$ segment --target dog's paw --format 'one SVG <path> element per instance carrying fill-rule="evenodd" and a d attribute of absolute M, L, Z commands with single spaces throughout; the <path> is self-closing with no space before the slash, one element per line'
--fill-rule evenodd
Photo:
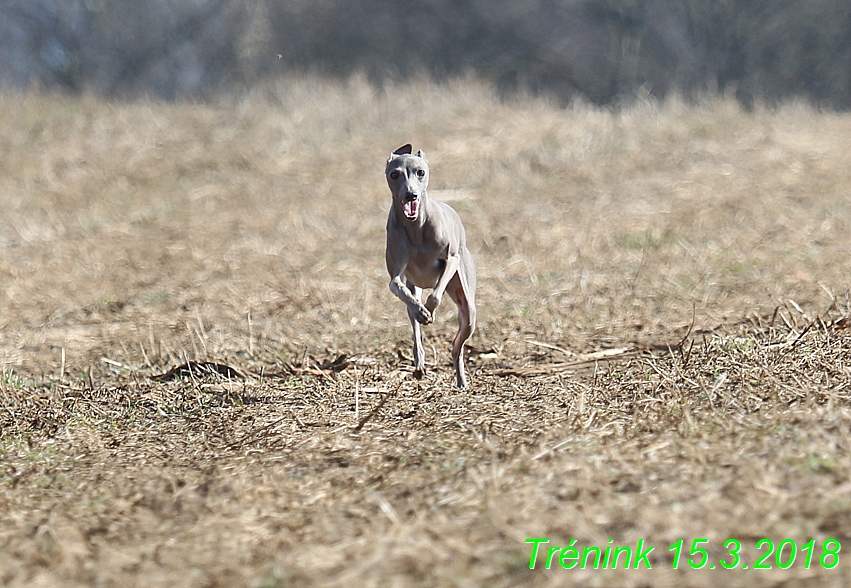
<path fill-rule="evenodd" d="M 426 301 L 425 306 L 429 311 L 432 315 L 440 303 L 441 299 L 437 297 L 433 294 L 428 296 Z"/>
<path fill-rule="evenodd" d="M 431 312 L 424 306 L 420 304 L 416 309 L 414 313 L 414 317 L 420 324 L 427 325 L 433 323 L 433 317 Z"/>

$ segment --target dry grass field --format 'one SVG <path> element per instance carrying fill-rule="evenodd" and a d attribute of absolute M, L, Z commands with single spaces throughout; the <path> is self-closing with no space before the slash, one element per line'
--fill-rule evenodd
<path fill-rule="evenodd" d="M 377 89 L 356 78 L 344 84 L 298 78 L 222 104 L 117 103 L 31 94 L 0 98 L 0 585 L 137 587 L 427 586 L 838 587 L 851 584 L 851 115 L 818 112 L 802 104 L 744 112 L 730 99 L 709 100 L 699 105 L 640 103 L 616 113 L 579 104 L 566 110 L 532 98 L 501 101 L 474 80 L 441 87 L 423 83 Z M 387 153 L 408 141 L 425 150 L 432 166 L 432 196 L 449 202 L 461 213 L 479 269 L 479 326 L 469 351 L 470 391 L 455 391 L 448 351 L 456 320 L 449 301 L 425 333 L 430 371 L 422 382 L 411 378 L 410 331 L 403 305 L 388 292 L 382 251 L 389 196 L 382 173 Z M 564 569 L 542 556 L 530 571 L 531 538 L 543 537 L 553 546 L 655 546 L 641 569 Z M 795 541 L 797 559 L 764 559 L 771 569 L 755 569 L 762 539 Z M 691 569 L 686 554 L 695 538 L 707 538 L 705 569 Z M 741 541 L 739 570 L 721 568 L 735 559 L 723 545 L 731 537 Z M 836 567 L 821 551 L 829 537 L 843 545 Z M 685 552 L 676 570 L 670 546 L 681 538 Z M 815 539 L 810 568 L 804 545 Z"/>

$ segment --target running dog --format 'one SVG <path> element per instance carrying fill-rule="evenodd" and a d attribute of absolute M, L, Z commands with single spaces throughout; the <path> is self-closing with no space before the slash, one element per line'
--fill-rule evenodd
<path fill-rule="evenodd" d="M 464 390 L 468 385 L 463 354 L 464 345 L 474 331 L 476 323 L 475 293 L 476 289 L 476 267 L 466 244 L 465 230 L 458 214 L 448 204 L 428 198 L 429 165 L 422 150 L 412 155 L 412 146 L 407 144 L 392 153 L 386 163 L 385 175 L 392 195 L 392 203 L 387 223 L 386 263 L 391 279 L 389 286 L 391 292 L 406 304 L 413 331 L 414 376 L 419 379 L 425 374 L 425 351 L 422 343 L 421 326 L 433 323 L 435 311 L 447 291 L 457 306 L 459 328 L 452 345 L 452 357 L 456 375 L 456 386 Z M 433 289 L 423 305 L 422 299 L 423 289 Z"/>

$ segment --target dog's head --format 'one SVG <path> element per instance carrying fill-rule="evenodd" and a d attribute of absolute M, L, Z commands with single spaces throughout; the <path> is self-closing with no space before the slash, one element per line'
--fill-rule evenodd
<path fill-rule="evenodd" d="M 421 212 L 422 204 L 426 197 L 426 190 L 429 178 L 429 168 L 424 152 L 420 150 L 413 156 L 411 144 L 407 144 L 390 154 L 386 164 L 385 175 L 393 197 L 393 206 L 399 206 L 405 218 L 410 221 L 418 220 Z"/>

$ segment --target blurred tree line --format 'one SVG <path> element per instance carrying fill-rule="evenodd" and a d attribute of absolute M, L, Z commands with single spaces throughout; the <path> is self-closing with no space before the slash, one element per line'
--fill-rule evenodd
<path fill-rule="evenodd" d="M 617 103 L 641 93 L 662 97 L 675 90 L 687 96 L 710 92 L 733 92 L 742 103 L 804 97 L 820 105 L 840 109 L 851 109 L 851 3 L 846 0 L 421 0 L 414 2 L 375 0 L 0 0 L 0 85 L 54 87 L 113 96 L 153 95 L 170 99 L 209 96 L 290 72 L 311 72 L 344 77 L 361 71 L 377 82 L 428 75 L 439 80 L 472 72 L 507 92 L 519 89 L 554 95 L 565 102 L 578 95 L 599 104 Z"/>

